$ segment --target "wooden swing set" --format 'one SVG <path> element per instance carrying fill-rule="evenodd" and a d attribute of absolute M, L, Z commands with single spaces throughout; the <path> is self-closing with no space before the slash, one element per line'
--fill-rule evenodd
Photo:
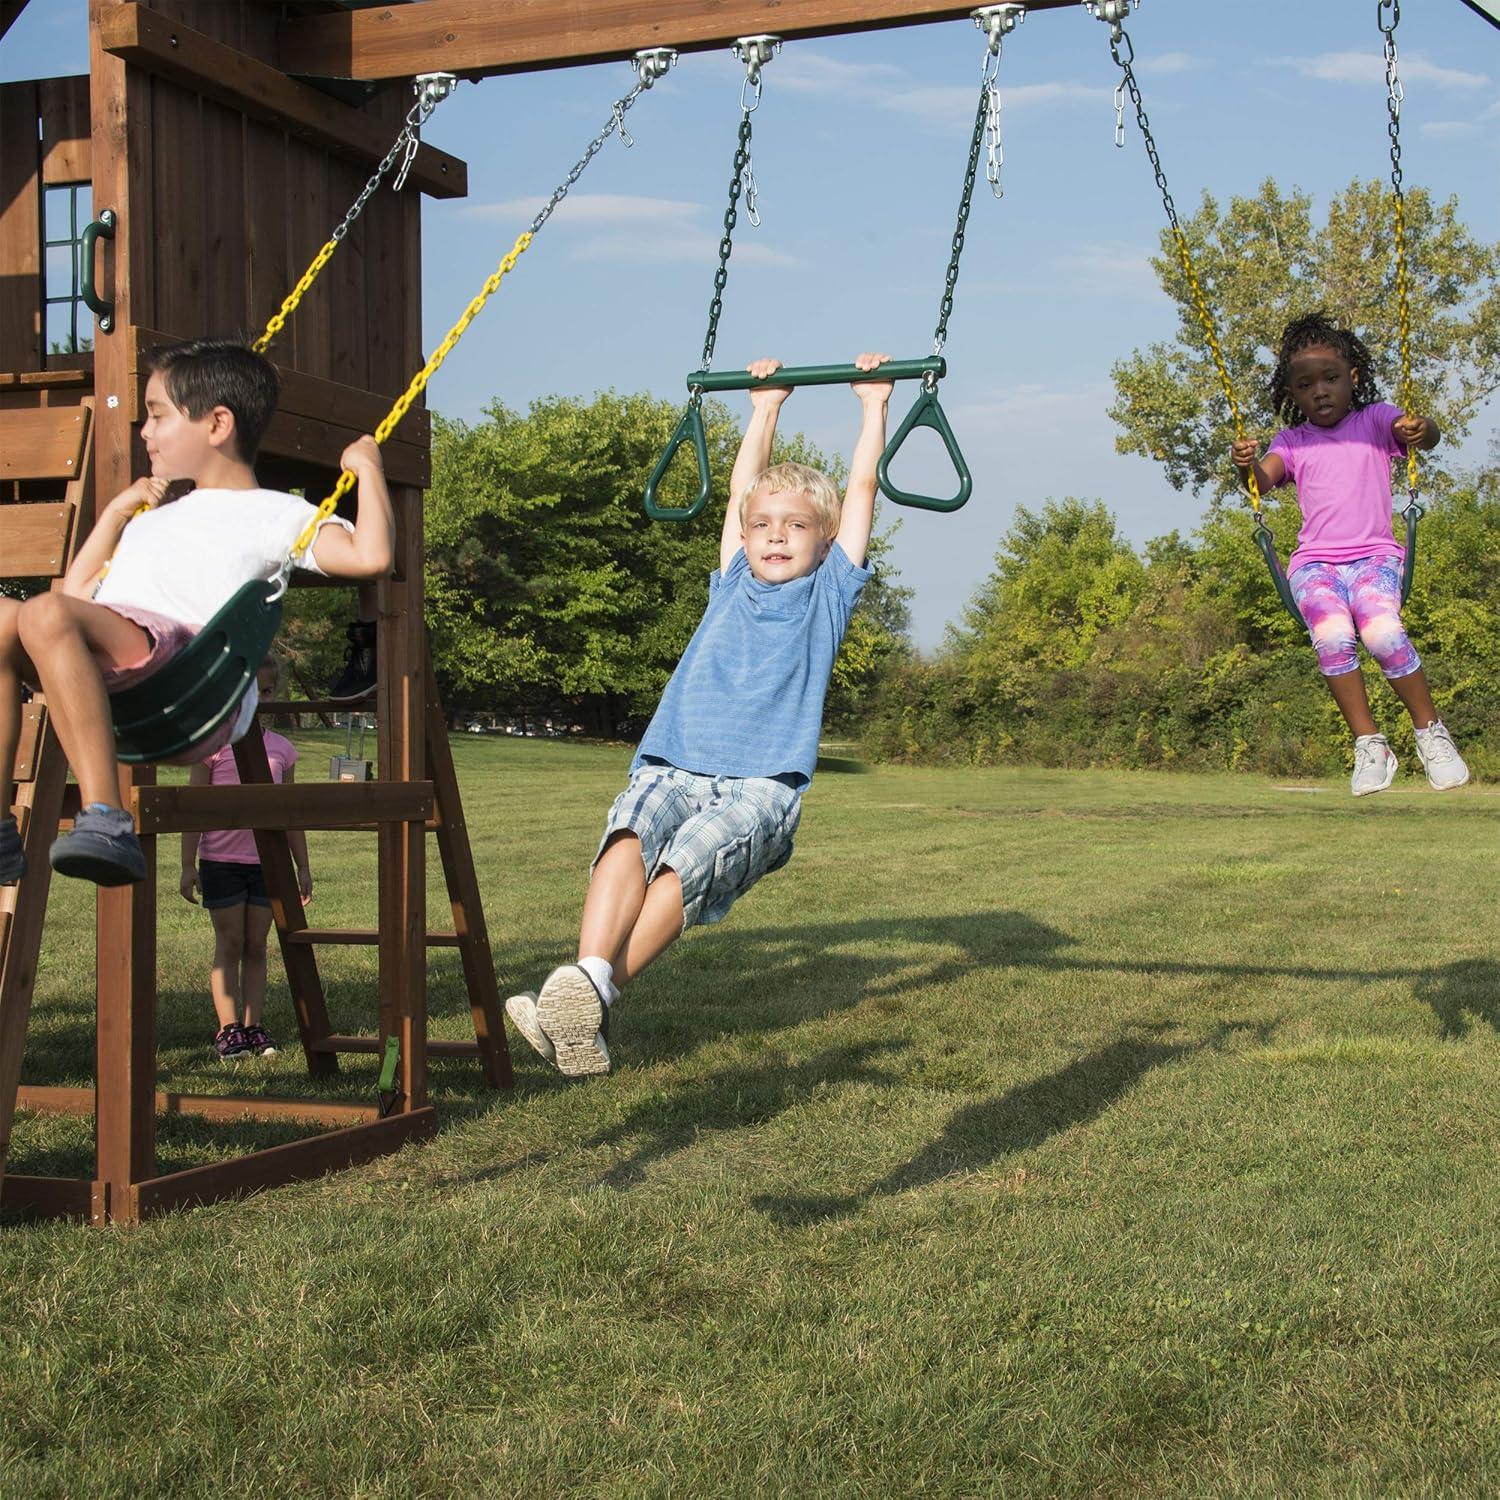
<path fill-rule="evenodd" d="M 511 1082 L 493 961 L 423 623 L 423 489 L 430 481 L 430 422 L 421 402 L 426 382 L 632 104 L 676 56 L 775 35 L 790 40 L 967 18 L 974 8 L 913 0 L 629 0 L 599 8 L 562 0 L 477 4 L 471 0 L 89 0 L 89 74 L 0 85 L 0 578 L 60 580 L 104 501 L 146 468 L 139 438 L 146 353 L 152 346 L 272 318 L 265 336 L 281 374 L 282 396 L 257 469 L 268 486 L 329 491 L 342 448 L 361 432 L 378 432 L 397 516 L 397 564 L 378 590 L 378 781 L 273 786 L 258 728 L 236 747 L 239 787 L 159 786 L 153 766 L 175 732 L 161 691 L 148 695 L 135 740 L 123 729 L 121 793 L 134 814 L 151 872 L 142 884 L 98 890 L 96 928 L 96 1078 L 88 1090 L 19 1084 L 48 893 L 47 845 L 78 808 L 41 696 L 27 704 L 14 804 L 32 871 L 18 886 L 0 887 L 0 1208 L 120 1223 L 373 1159 L 436 1129 L 426 1083 L 430 1055 L 472 1055 L 496 1088 Z M 229 827 L 255 831 L 310 1076 L 330 1079 L 342 1053 L 376 1054 L 385 1062 L 371 1103 L 184 1096 L 156 1086 L 156 854 L 159 835 Z M 417 139 L 423 112 L 397 84 L 437 69 L 470 79 L 634 57 L 638 81 L 430 359 L 422 354 L 420 201 L 466 193 L 465 164 Z M 306 927 L 286 835 L 295 828 L 373 830 L 379 850 L 378 926 L 361 932 Z M 311 1122 L 322 1134 L 192 1169 L 158 1174 L 155 1118 L 165 1112 Z M 76 1180 L 5 1173 L 16 1107 L 93 1115 L 97 1155 L 93 1177 Z M 319 946 L 367 943 L 378 950 L 377 1004 L 370 1034 L 334 1034 L 315 957 Z M 433 1043 L 427 1037 L 427 949 L 460 949 L 476 1039 Z M 264 622 L 271 602 L 261 589 L 219 632 L 241 678 L 259 664 L 250 617 Z M 435 832 L 453 914 L 451 930 L 428 930 L 426 833 Z M 76 296 L 51 296 L 46 259 L 60 243 L 72 246 L 82 268 Z M 87 227 L 59 240 L 53 206 L 88 193 Z M 93 326 L 59 339 L 52 311 L 88 306 Z M 935 403 L 936 355 L 902 370 Z M 982 9 L 992 13 L 1077 8 L 1080 0 L 1033 0 Z M 0 39 L 28 1 L 0 0 Z M 398 156 L 405 192 L 378 191 Z M 690 375 L 694 397 L 728 378 Z M 963 214 L 946 292 L 950 306 Z M 233 687 L 199 694 L 232 703 Z M 331 239 L 326 225 L 353 201 Z M 807 384 L 835 375 L 807 367 Z"/>

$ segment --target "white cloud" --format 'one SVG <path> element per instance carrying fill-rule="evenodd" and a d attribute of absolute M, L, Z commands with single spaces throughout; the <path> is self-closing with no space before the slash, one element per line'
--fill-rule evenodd
<path fill-rule="evenodd" d="M 1420 127 L 1419 133 L 1425 137 L 1440 139 L 1458 139 L 1468 137 L 1475 132 L 1476 127 L 1471 123 L 1459 121 L 1427 123 Z"/>
<path fill-rule="evenodd" d="M 568 195 L 558 207 L 557 214 L 575 225 L 634 223 L 648 221 L 680 223 L 702 211 L 702 205 L 687 201 L 638 195 L 574 193 Z M 474 203 L 461 206 L 458 211 L 461 217 L 493 221 L 523 222 L 534 217 L 547 200 L 541 197 L 526 197 L 491 203 Z"/>
<path fill-rule="evenodd" d="M 1206 66 L 1204 60 L 1183 52 L 1169 52 L 1150 58 L 1143 58 L 1138 65 L 1139 71 L 1152 74 L 1175 74 L 1200 71 Z"/>
<path fill-rule="evenodd" d="M 900 78 L 903 70 L 893 64 L 853 63 L 818 52 L 800 48 L 785 53 L 777 60 L 774 73 L 768 69 L 767 77 L 774 80 L 775 86 L 792 92 L 809 93 L 831 92 L 847 95 L 867 95 L 874 84 Z"/>
<path fill-rule="evenodd" d="M 716 257 L 719 239 L 716 234 L 688 229 L 679 224 L 650 231 L 643 228 L 593 236 L 572 250 L 568 259 L 577 262 L 628 262 L 638 264 L 664 264 L 683 263 L 711 265 Z M 733 261 L 738 264 L 793 268 L 807 264 L 797 257 L 769 246 L 741 240 L 734 246 Z"/>
<path fill-rule="evenodd" d="M 1385 67 L 1383 57 L 1374 51 L 1348 51 L 1327 53 L 1305 58 L 1283 58 L 1276 60 L 1307 76 L 1328 82 L 1376 85 L 1385 83 Z M 1489 86 L 1488 75 L 1444 67 L 1418 55 L 1400 57 L 1398 65 L 1403 83 L 1418 82 L 1443 88 L 1470 89 Z"/>

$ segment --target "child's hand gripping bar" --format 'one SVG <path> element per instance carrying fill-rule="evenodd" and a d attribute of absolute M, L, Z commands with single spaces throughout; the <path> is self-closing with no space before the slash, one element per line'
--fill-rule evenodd
<path fill-rule="evenodd" d="M 709 499 L 710 483 L 708 456 L 701 411 L 701 397 L 704 393 L 744 390 L 765 387 L 788 388 L 815 385 L 850 384 L 868 381 L 921 379 L 926 386 L 883 453 L 877 470 L 881 489 L 896 503 L 940 511 L 956 510 L 967 501 L 972 490 L 972 478 L 936 396 L 936 381 L 946 374 L 946 361 L 938 355 L 920 359 L 888 361 L 867 372 L 853 363 L 784 367 L 761 379 L 743 371 L 697 371 L 686 378 L 692 399 L 646 484 L 645 511 L 653 519 L 688 520 L 700 514 Z M 889 481 L 886 469 L 913 428 L 928 425 L 940 433 L 960 480 L 959 492 L 949 500 L 904 492 Z M 690 440 L 694 445 L 698 461 L 699 491 L 686 508 L 662 507 L 655 502 L 658 487 L 679 447 Z"/>

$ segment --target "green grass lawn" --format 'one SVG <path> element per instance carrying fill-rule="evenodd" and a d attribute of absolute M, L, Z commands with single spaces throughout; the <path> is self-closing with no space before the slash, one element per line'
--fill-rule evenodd
<path fill-rule="evenodd" d="M 821 774 L 807 801 L 796 856 L 717 927 L 688 936 L 617 1007 L 612 1078 L 568 1086 L 519 1047 L 514 1095 L 487 1094 L 470 1062 L 433 1064 L 441 1136 L 368 1168 L 123 1230 L 0 1226 L 0 1494 L 655 1495 L 1481 1495 L 1500 1491 L 1500 936 L 1495 904 L 1500 798 L 1483 786 L 1440 797 L 1413 781 L 1356 803 L 1342 784 L 1277 786 L 1243 777 L 845 769 Z M 628 758 L 621 748 L 454 737 L 502 987 L 531 987 L 572 949 L 589 855 Z M 87 1083 L 91 1058 L 91 904 L 77 887 L 56 890 L 25 1078 Z M 225 1087 L 209 1055 L 208 920 L 175 896 L 175 858 L 164 858 L 160 955 L 163 1076 L 184 1090 Z M 313 835 L 317 925 L 374 925 L 374 839 Z M 82 1169 L 88 1124 L 21 1116 L 11 1166 L 20 1173 Z M 336 1027 L 372 1025 L 373 953 L 346 949 L 325 962 Z M 163 1120 L 164 1166 L 282 1134 Z M 463 1037 L 469 1022 L 456 952 L 433 955 L 433 1035 Z M 292 1056 L 239 1067 L 233 1086 L 286 1094 L 308 1086 Z M 351 1059 L 339 1087 L 367 1098 L 375 1060 Z M 332 739 L 305 735 L 303 777 L 315 777 Z M 273 957 L 272 1029 L 293 1032 Z"/>

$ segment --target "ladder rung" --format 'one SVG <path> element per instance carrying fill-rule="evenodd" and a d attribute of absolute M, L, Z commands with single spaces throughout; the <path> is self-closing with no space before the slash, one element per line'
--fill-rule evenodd
<path fill-rule="evenodd" d="M 287 943 L 310 945 L 377 945 L 381 935 L 377 929 L 331 929 L 307 927 L 290 931 L 283 935 Z M 425 935 L 427 947 L 459 947 L 463 939 L 460 933 L 446 931 L 428 931 Z"/>

